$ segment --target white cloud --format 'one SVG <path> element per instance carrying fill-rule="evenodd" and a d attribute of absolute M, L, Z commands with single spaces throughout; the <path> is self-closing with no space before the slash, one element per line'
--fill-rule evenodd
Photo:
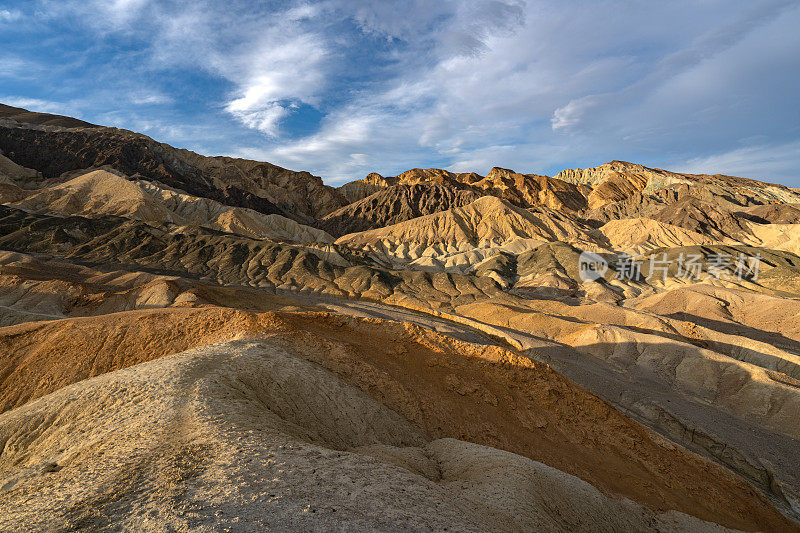
<path fill-rule="evenodd" d="M 248 126 L 273 136 L 279 135 L 279 122 L 291 112 L 290 106 L 299 102 L 310 104 L 316 103 L 325 85 L 324 64 L 327 54 L 325 46 L 314 34 L 301 33 L 291 38 L 284 38 L 278 41 L 271 37 L 266 38 L 245 55 L 235 59 L 234 65 L 219 66 L 229 79 L 235 79 L 238 86 L 237 97 L 227 103 L 226 110 Z"/>
<path fill-rule="evenodd" d="M 276 160 L 289 167 L 310 169 L 319 172 L 325 171 L 326 179 L 345 178 L 360 172 L 365 166 L 374 165 L 381 155 L 370 140 L 380 126 L 381 114 L 371 114 L 366 111 L 356 112 L 352 109 L 327 118 L 320 132 L 300 140 L 291 142 L 285 142 L 272 149 L 261 149 L 253 148 L 240 150 L 239 154 L 248 157 L 256 157 L 268 160 Z M 398 140 L 397 136 L 387 135 L 377 142 L 386 149 L 393 139 Z M 366 154 L 358 149 L 366 147 L 370 149 Z"/>
<path fill-rule="evenodd" d="M 39 112 L 59 114 L 65 114 L 74 113 L 78 110 L 74 104 L 57 102 L 34 98 L 11 96 L 0 96 L 0 102 L 15 107 L 23 108 Z"/>
<path fill-rule="evenodd" d="M 230 103 L 225 109 L 239 120 L 246 126 L 250 128 L 256 129 L 266 134 L 274 137 L 278 135 L 280 122 L 291 113 L 287 108 L 273 102 L 264 102 L 260 103 L 256 106 L 242 106 L 238 100 Z"/>
<path fill-rule="evenodd" d="M 36 18 L 42 21 L 57 21 L 61 22 L 71 20 L 76 25 L 91 27 L 94 32 L 101 35 L 107 35 L 122 32 L 132 32 L 136 29 L 141 17 L 150 16 L 146 26 L 139 26 L 146 28 L 157 27 L 160 22 L 157 17 L 157 4 L 148 0 L 37 0 Z"/>
<path fill-rule="evenodd" d="M 0 56 L 0 72 L 2 72 L 4 76 L 11 77 L 16 79 L 25 78 L 41 70 L 38 65 L 35 65 L 28 62 L 17 56 L 11 55 Z"/>
<path fill-rule="evenodd" d="M 14 9 L 10 10 L 6 9 L 0 9 L 0 23 L 5 22 L 15 22 L 20 20 L 23 18 L 23 14 L 18 10 Z"/>
<path fill-rule="evenodd" d="M 164 93 L 141 90 L 132 92 L 129 96 L 131 103 L 138 105 L 161 105 L 173 103 L 174 99 Z"/>
<path fill-rule="evenodd" d="M 796 186 L 800 185 L 800 140 L 774 145 L 767 144 L 746 146 L 721 153 L 691 159 L 682 164 L 676 164 L 676 170 L 689 173 L 708 174 L 725 174 L 751 178 L 771 182 L 781 182 L 792 183 Z"/>
<path fill-rule="evenodd" d="M 100 12 L 107 17 L 106 21 L 111 23 L 116 27 L 122 27 L 135 19 L 143 13 L 150 4 L 150 0 L 114 0 L 100 2 L 96 4 L 100 9 Z"/>
<path fill-rule="evenodd" d="M 560 163 L 581 160 L 594 164 L 625 156 L 631 145 L 643 145 L 648 161 L 668 159 L 675 146 L 664 145 L 663 152 L 652 154 L 651 143 L 669 138 L 672 144 L 687 137 L 681 130 L 689 120 L 702 120 L 702 109 L 675 110 L 680 101 L 648 103 L 667 83 L 719 56 L 782 13 L 779 5 L 735 13 L 711 30 L 699 22 L 681 23 L 664 8 L 663 17 L 651 11 L 636 13 L 598 29 L 597 21 L 602 15 L 588 8 L 572 17 L 554 4 L 529 5 L 524 28 L 512 21 L 503 29 L 481 34 L 479 53 L 459 54 L 449 47 L 450 37 L 439 34 L 428 65 L 411 62 L 378 90 L 359 94 L 344 107 L 329 114 L 316 134 L 258 151 L 261 156 L 289 166 L 312 168 L 334 182 L 362 176 L 371 170 L 394 172 L 432 160 L 456 170 L 484 169 L 494 165 L 509 166 L 528 172 L 541 172 Z M 364 26 L 398 39 L 404 31 L 413 32 L 404 19 L 383 21 L 379 10 L 372 9 L 363 19 Z M 651 47 L 652 40 L 660 41 L 662 50 L 653 55 L 631 56 L 628 50 Z M 370 154 L 370 165 L 361 166 L 342 155 L 355 152 Z M 653 28 L 642 21 L 654 17 L 664 19 L 663 33 L 654 35 Z M 408 20 L 419 17 L 411 5 Z M 742 21 L 754 20 L 750 27 Z"/>
<path fill-rule="evenodd" d="M 551 123 L 553 131 L 564 130 L 568 131 L 578 126 L 582 118 L 583 113 L 592 107 L 596 105 L 596 99 L 590 95 L 576 100 L 572 100 L 566 105 L 555 110 L 551 119 Z"/>
<path fill-rule="evenodd" d="M 149 43 L 148 53 L 154 69 L 198 68 L 228 80 L 234 86 L 222 107 L 246 126 L 274 137 L 280 133 L 279 124 L 298 103 L 317 104 L 325 88 L 329 43 L 315 28 L 315 19 L 325 10 L 320 5 L 296 4 L 286 9 L 269 12 L 248 3 L 203 1 L 199 2 L 152 2 L 148 0 L 117 0 L 109 2 L 95 0 L 82 7 L 73 3 L 77 12 L 86 15 L 91 9 L 103 14 L 102 18 L 86 18 L 96 32 L 105 33 L 111 28 L 140 37 Z M 51 13 L 61 13 L 62 6 L 52 8 Z"/>

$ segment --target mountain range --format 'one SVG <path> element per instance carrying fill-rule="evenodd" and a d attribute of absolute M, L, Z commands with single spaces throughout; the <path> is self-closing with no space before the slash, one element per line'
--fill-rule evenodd
<path fill-rule="evenodd" d="M 800 516 L 800 189 L 740 177 L 678 173 L 621 161 L 546 176 L 494 167 L 485 175 L 416 168 L 391 177 L 373 173 L 335 188 L 308 172 L 288 170 L 267 162 L 198 155 L 137 133 L 0 104 L 0 530 L 208 530 L 705 531 L 799 531 Z"/>

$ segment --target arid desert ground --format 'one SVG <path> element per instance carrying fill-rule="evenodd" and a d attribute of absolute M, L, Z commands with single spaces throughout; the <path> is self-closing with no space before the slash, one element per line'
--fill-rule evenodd
<path fill-rule="evenodd" d="M 310 173 L 250 160 L 206 156 L 160 143 L 142 134 L 0 104 L 0 530 L 5 531 L 800 531 L 800 189 L 733 176 L 683 174 L 620 161 L 548 176 L 495 167 L 485 175 L 416 168 L 391 177 L 374 173 L 336 188 Z"/>

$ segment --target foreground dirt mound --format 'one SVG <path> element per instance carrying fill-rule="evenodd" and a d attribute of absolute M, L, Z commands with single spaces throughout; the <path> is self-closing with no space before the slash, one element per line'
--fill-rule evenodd
<path fill-rule="evenodd" d="M 452 439 L 436 439 L 335 374 L 300 357 L 294 350 L 275 339 L 253 343 L 232 343 L 206 347 L 81 382 L 0 417 L 0 438 L 7 449 L 0 459 L 0 527 L 48 529 L 57 523 L 68 529 L 194 530 L 204 528 L 250 531 L 270 529 L 362 531 L 388 529 L 481 531 L 652 530 L 722 531 L 718 527 L 676 512 L 657 514 L 629 500 L 611 498 L 582 480 L 516 454 Z"/>
<path fill-rule="evenodd" d="M 255 324 L 247 325 L 248 315 L 237 315 L 234 310 L 217 309 L 211 310 L 180 309 L 168 310 L 141 311 L 51 322 L 38 322 L 0 328 L 0 375 L 2 379 L 0 410 L 6 411 L 71 383 L 198 346 L 237 338 L 255 330 Z"/>
<path fill-rule="evenodd" d="M 105 490 L 94 484 L 84 485 L 82 496 L 65 508 L 85 519 L 93 507 L 112 516 L 98 519 L 121 520 L 106 501 L 109 493 L 126 493 L 144 485 L 154 496 L 188 488 L 179 481 L 208 473 L 187 458 L 188 472 L 181 473 L 182 455 L 200 443 L 182 436 L 195 432 L 218 435 L 230 426 L 246 445 L 279 432 L 283 443 L 297 441 L 341 450 L 375 445 L 424 448 L 431 439 L 455 438 L 509 451 L 584 479 L 605 494 L 621 495 L 659 512 L 674 510 L 730 527 L 749 530 L 790 528 L 789 524 L 753 489 L 723 469 L 665 441 L 546 367 L 497 347 L 468 345 L 411 325 L 339 317 L 326 314 L 255 314 L 223 309 L 184 309 L 125 313 L 95 319 L 74 319 L 1 329 L 5 362 L 2 394 L 6 405 L 23 401 L 25 384 L 35 383 L 38 396 L 74 382 L 208 342 L 244 337 L 262 337 L 270 348 L 243 359 L 238 350 L 206 349 L 214 361 L 191 355 L 162 359 L 159 363 L 77 384 L 3 415 L 0 433 L 7 446 L 0 467 L 9 488 L 0 499 L 10 512 L 26 494 L 39 494 L 38 500 L 10 516 L 29 520 L 93 473 L 118 479 Z M 147 435 L 145 419 L 168 428 L 170 419 L 182 429 L 170 432 L 182 452 L 168 451 L 179 463 L 172 485 L 156 478 L 138 479 L 124 464 L 140 461 L 134 471 L 155 472 L 167 460 L 163 430 L 139 439 L 130 434 Z M 418 472 L 427 472 L 438 452 L 378 448 L 360 452 Z M 315 378 L 323 368 L 376 403 L 368 409 L 340 404 L 330 378 Z M 317 458 L 314 464 L 285 466 L 294 479 L 291 490 L 300 499 L 311 480 L 330 477 Z M 640 529 L 635 518 L 642 510 L 584 522 L 574 516 L 575 524 L 608 519 L 610 529 Z M 216 479 L 268 478 L 264 472 L 225 471 L 214 459 L 210 468 Z M 28 421 L 68 402 L 69 408 L 31 434 Z M 113 442 L 116 450 L 99 465 L 89 442 Z M 351 493 L 365 494 L 359 485 L 375 477 L 360 466 Z M 236 491 L 225 483 L 199 483 L 206 494 Z M 61 452 L 73 426 L 89 432 Z M 258 369 L 265 364 L 283 376 L 276 384 Z M 254 364 L 279 349 L 289 358 Z M 398 513 L 396 505 L 368 497 L 367 504 L 387 506 Z M 178 407 L 192 397 L 206 407 Z M 416 507 L 410 515 L 426 521 L 427 513 Z M 147 508 L 140 492 L 132 509 Z M 496 510 L 489 514 L 504 522 L 508 516 Z M 129 456 L 118 468 L 111 457 Z M 500 465 L 523 460 L 501 456 Z M 303 499 L 304 505 L 319 505 L 322 500 Z M 455 514 L 459 497 L 449 497 Z M 328 455 L 303 448 L 303 454 Z M 200 456 L 215 457 L 217 452 L 203 451 Z M 42 477 L 41 468 L 58 471 Z M 527 490 L 513 499 L 531 498 Z M 354 423 L 365 429 L 341 429 Z M 531 464 L 523 472 L 542 468 Z"/>

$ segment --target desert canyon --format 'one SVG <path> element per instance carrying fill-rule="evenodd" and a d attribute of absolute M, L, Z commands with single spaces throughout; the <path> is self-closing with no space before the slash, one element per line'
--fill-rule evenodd
<path fill-rule="evenodd" d="M 395 176 L 369 175 L 334 188 L 309 172 L 288 170 L 266 162 L 198 155 L 130 131 L 90 124 L 82 120 L 0 105 L 0 528 L 4 531 L 693 531 L 800 531 L 800 189 L 738 177 L 676 173 L 621 161 L 546 176 L 496 167 L 485 175 L 415 168 Z M 585 251 L 606 263 L 607 270 L 587 280 Z M 701 276 L 688 276 L 678 268 L 690 256 L 707 267 Z M 617 275 L 631 257 L 638 270 Z M 757 258 L 742 276 L 740 258 Z"/>

